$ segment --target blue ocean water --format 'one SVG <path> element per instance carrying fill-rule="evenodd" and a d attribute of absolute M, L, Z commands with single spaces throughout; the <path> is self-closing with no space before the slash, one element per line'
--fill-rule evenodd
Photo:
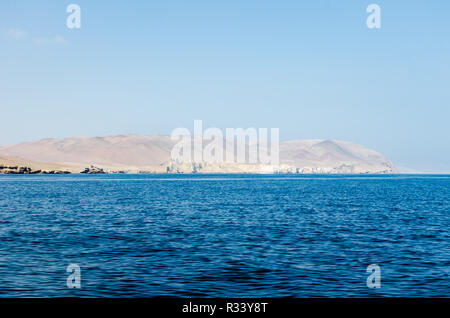
<path fill-rule="evenodd" d="M 0 176 L 0 297 L 46 297 L 50 296 L 131 297 L 175 296 L 218 297 L 362 297 L 399 296 L 408 297 L 449 297 L 450 283 L 450 202 L 450 176 L 436 175 L 359 176 L 341 175 L 328 176 L 278 175 L 61 175 L 45 176 Z M 73 262 L 81 267 L 81 289 L 71 289 L 66 286 L 67 276 L 66 267 Z M 367 287 L 367 268 L 371 264 L 380 265 L 381 288 L 373 289 Z"/>

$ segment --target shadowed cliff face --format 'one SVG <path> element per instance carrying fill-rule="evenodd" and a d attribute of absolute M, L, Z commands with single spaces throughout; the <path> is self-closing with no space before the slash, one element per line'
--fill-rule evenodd
<path fill-rule="evenodd" d="M 295 173 L 397 173 L 394 165 L 385 157 L 379 153 L 350 142 L 329 140 L 295 140 L 280 143 L 280 167 L 261 164 L 231 163 L 176 163 L 172 161 L 170 153 L 176 142 L 171 140 L 169 136 L 154 136 L 120 135 L 104 137 L 75 137 L 63 139 L 45 139 L 38 141 L 0 147 L 0 154 L 4 161 L 8 158 L 8 165 L 18 160 L 32 162 L 36 169 L 41 165 L 54 165 L 61 169 L 65 169 L 72 172 L 81 172 L 83 168 L 93 165 L 104 169 L 110 172 L 118 171 L 129 172 L 188 172 L 259 173 L 286 172 Z M 210 141 L 205 141 L 203 146 L 207 145 Z"/>

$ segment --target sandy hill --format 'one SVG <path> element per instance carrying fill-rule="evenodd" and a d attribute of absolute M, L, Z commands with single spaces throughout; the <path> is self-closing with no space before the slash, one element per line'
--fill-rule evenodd
<path fill-rule="evenodd" d="M 137 172 L 141 171 L 154 172 L 193 172 L 193 166 L 188 164 L 178 164 L 171 161 L 170 152 L 175 143 L 167 136 L 118 135 L 103 137 L 74 137 L 62 139 L 44 139 L 34 142 L 28 142 L 0 147 L 0 165 L 2 159 L 9 158 L 10 162 L 21 161 L 25 164 L 27 161 L 35 167 L 42 165 L 48 165 L 75 172 L 80 171 L 85 167 L 94 166 L 103 168 L 107 171 L 114 171 Z M 295 140 L 280 143 L 280 172 L 310 173 L 395 173 L 396 169 L 390 161 L 381 154 L 357 144 L 344 141 L 311 139 L 313 140 Z M 258 165 L 232 164 L 207 164 L 194 169 L 199 172 L 272 172 L 270 167 Z"/>

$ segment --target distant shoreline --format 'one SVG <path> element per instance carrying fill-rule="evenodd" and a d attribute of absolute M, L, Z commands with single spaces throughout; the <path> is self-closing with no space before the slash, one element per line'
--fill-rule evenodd
<path fill-rule="evenodd" d="M 225 176 L 228 175 L 237 175 L 260 176 L 356 176 L 354 177 L 361 176 L 450 176 L 450 173 L 288 173 L 284 172 L 276 173 L 265 173 L 243 172 L 185 172 L 176 173 L 170 172 L 129 172 L 119 173 L 115 172 L 93 173 L 71 172 L 64 172 L 58 171 L 56 172 L 22 173 L 4 173 L 0 172 L 0 176 L 50 176 L 59 175 L 77 176 L 92 175 L 125 175 L 129 176 L 134 175 L 139 175 L 143 176 L 147 175 L 182 176 L 180 175 L 191 176 L 198 176 L 221 175 Z"/>

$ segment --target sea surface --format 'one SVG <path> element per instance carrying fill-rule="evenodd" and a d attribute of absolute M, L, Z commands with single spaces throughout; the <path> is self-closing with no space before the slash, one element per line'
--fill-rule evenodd
<path fill-rule="evenodd" d="M 450 176 L 440 175 L 130 175 L 15 175 L 0 177 L 0 297 L 153 297 L 158 296 L 237 297 L 450 297 Z M 67 288 L 68 264 L 76 264 L 80 267 L 81 288 Z M 374 263 L 380 267 L 380 288 L 369 288 L 367 266 Z"/>

